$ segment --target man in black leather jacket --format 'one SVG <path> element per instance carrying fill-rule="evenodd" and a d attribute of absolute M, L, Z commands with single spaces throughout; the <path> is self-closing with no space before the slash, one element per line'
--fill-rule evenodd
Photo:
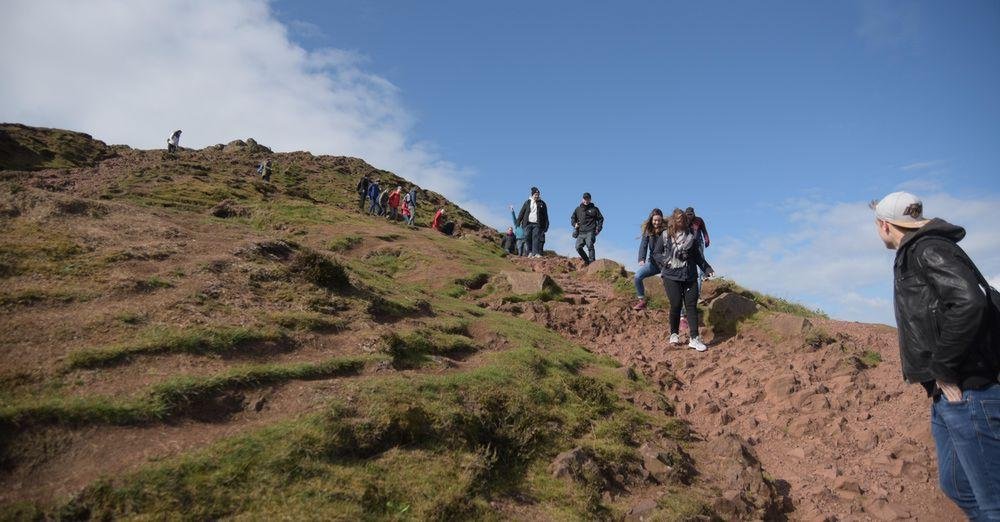
<path fill-rule="evenodd" d="M 896 191 L 874 205 L 879 236 L 888 248 L 897 251 L 894 266 L 894 298 L 903 376 L 907 382 L 923 384 L 933 399 L 931 415 L 932 431 L 937 448 L 940 487 L 973 520 L 1000 520 L 1000 386 L 988 336 L 990 326 L 985 320 L 989 304 L 974 264 L 957 244 L 965 235 L 964 229 L 937 218 L 929 220 L 923 218 L 921 201 L 912 194 Z"/>

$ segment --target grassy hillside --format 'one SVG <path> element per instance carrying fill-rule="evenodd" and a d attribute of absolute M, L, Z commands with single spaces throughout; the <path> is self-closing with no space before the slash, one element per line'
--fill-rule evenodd
<path fill-rule="evenodd" d="M 645 486 L 637 449 L 643 442 L 685 441 L 686 428 L 664 408 L 640 410 L 623 397 L 654 393 L 648 383 L 537 324 L 479 306 L 476 298 L 494 290 L 482 282 L 497 271 L 520 269 L 504 258 L 490 230 L 436 193 L 424 191 L 415 228 L 358 213 L 354 186 L 366 172 L 408 186 L 406 181 L 353 158 L 273 153 L 252 143 L 239 142 L 176 154 L 107 146 L 79 133 L 4 125 L 0 143 L 0 304 L 2 308 L 0 369 L 0 518 L 264 518 L 565 519 L 622 517 Z M 681 476 L 658 508 L 666 520 L 708 514 L 711 495 Z M 459 223 L 460 237 L 447 237 L 426 228 L 434 206 L 444 205 Z M 558 453 L 580 447 L 587 464 L 559 478 L 548 467 Z M 263 156 L 274 161 L 273 183 L 262 183 L 252 173 Z"/>

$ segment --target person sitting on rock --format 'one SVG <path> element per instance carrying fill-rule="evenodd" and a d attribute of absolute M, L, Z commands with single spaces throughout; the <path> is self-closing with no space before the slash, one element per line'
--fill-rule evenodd
<path fill-rule="evenodd" d="M 401 195 L 402 187 L 398 185 L 389 195 L 387 201 L 390 212 L 390 219 L 394 221 L 398 220 L 401 201 Z"/>
<path fill-rule="evenodd" d="M 271 163 L 270 159 L 264 159 L 260 164 L 257 169 L 257 171 L 263 181 L 268 182 L 270 181 L 271 174 L 272 170 Z"/>
<path fill-rule="evenodd" d="M 698 332 L 698 316 L 697 303 L 699 295 L 697 281 L 699 267 L 710 277 L 714 272 L 701 253 L 687 217 L 681 209 L 675 209 L 667 223 L 667 229 L 661 233 L 654 258 L 660 267 L 664 288 L 670 303 L 669 321 L 670 325 L 670 344 L 675 345 L 680 343 L 678 332 L 679 331 L 681 306 L 687 307 L 690 338 L 688 346 L 700 352 L 705 351 L 707 346 L 700 340 Z"/>
<path fill-rule="evenodd" d="M 441 232 L 446 235 L 452 235 L 454 232 L 454 222 L 445 222 L 446 216 L 446 210 L 442 207 L 434 215 L 431 226 L 432 228 Z"/>
<path fill-rule="evenodd" d="M 502 240 L 501 244 L 501 248 L 506 252 L 510 254 L 516 254 L 517 250 L 516 249 L 516 238 L 513 227 L 508 227 L 508 229 Z"/>
<path fill-rule="evenodd" d="M 594 244 L 603 227 L 604 218 L 597 206 L 592 203 L 590 192 L 585 192 L 582 196 L 581 203 L 575 210 L 571 217 L 571 224 L 574 229 L 573 236 L 576 240 L 576 250 L 583 260 L 585 267 L 595 260 L 595 249 Z"/>
<path fill-rule="evenodd" d="M 182 130 L 175 130 L 172 134 L 167 141 L 167 152 L 172 153 L 176 152 L 179 148 L 179 141 L 181 136 Z"/>
<path fill-rule="evenodd" d="M 632 308 L 638 311 L 646 309 L 646 303 L 644 283 L 645 278 L 660 274 L 661 268 L 655 261 L 653 253 L 657 244 L 657 240 L 663 232 L 663 212 L 658 208 L 653 208 L 647 219 L 641 226 L 641 240 L 639 250 L 638 268 L 634 277 L 634 282 L 638 301 Z"/>

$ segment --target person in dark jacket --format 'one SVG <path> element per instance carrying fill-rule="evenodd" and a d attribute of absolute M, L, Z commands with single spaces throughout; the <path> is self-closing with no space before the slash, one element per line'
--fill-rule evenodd
<path fill-rule="evenodd" d="M 653 255 L 656 244 L 656 239 L 663 233 L 663 212 L 658 208 L 654 208 L 647 219 L 642 225 L 641 240 L 639 249 L 638 268 L 635 273 L 634 280 L 638 301 L 632 308 L 638 311 L 646 309 L 644 281 L 647 277 L 660 274 L 661 269 L 654 259 Z"/>
<path fill-rule="evenodd" d="M 923 219 L 923 202 L 907 192 L 894 192 L 873 205 L 878 233 L 888 249 L 896 250 L 894 266 L 894 300 L 903 378 L 909 383 L 922 383 L 931 399 L 931 430 L 936 443 L 940 487 L 965 513 L 970 520 L 1000 520 L 1000 385 L 998 381 L 998 355 L 993 340 L 998 329 L 987 321 L 989 285 L 958 243 L 965 235 L 965 230 L 940 219 Z"/>
<path fill-rule="evenodd" d="M 381 189 L 379 185 L 379 180 L 375 178 L 369 185 L 367 195 L 371 202 L 369 210 L 369 213 L 375 215 L 380 215 L 383 213 L 383 209 L 379 203 L 379 194 L 381 193 Z"/>
<path fill-rule="evenodd" d="M 365 210 L 365 203 L 367 199 L 368 195 L 368 191 L 371 181 L 368 174 L 365 174 L 359 181 L 357 185 L 356 190 L 359 196 L 359 207 L 362 212 Z"/>
<path fill-rule="evenodd" d="M 668 221 L 667 230 L 660 234 L 660 238 L 655 247 L 654 258 L 660 267 L 664 288 L 670 302 L 670 344 L 676 345 L 680 343 L 678 332 L 682 305 L 687 309 L 690 335 L 688 346 L 700 352 L 707 349 L 700 339 L 698 332 L 698 316 L 697 303 L 699 295 L 697 281 L 699 267 L 710 277 L 715 271 L 705 260 L 698 247 L 696 239 L 685 214 L 679 209 L 675 209 Z"/>
<path fill-rule="evenodd" d="M 574 236 L 576 240 L 576 250 L 583 260 L 585 267 L 595 260 L 595 249 L 594 244 L 603 227 L 604 218 L 597 206 L 592 203 L 590 192 L 585 192 L 582 196 L 581 204 L 575 210 L 571 217 L 571 224 L 574 229 Z"/>
<path fill-rule="evenodd" d="M 508 227 L 508 229 L 502 240 L 501 244 L 501 248 L 506 252 L 510 254 L 517 254 L 516 238 L 513 227 Z"/>
<path fill-rule="evenodd" d="M 528 257 L 542 257 L 542 246 L 544 242 L 544 235 L 549 227 L 549 222 L 547 206 L 540 196 L 540 190 L 536 187 L 531 187 L 531 196 L 522 206 L 516 221 L 525 229 L 526 242 L 528 246 Z"/>

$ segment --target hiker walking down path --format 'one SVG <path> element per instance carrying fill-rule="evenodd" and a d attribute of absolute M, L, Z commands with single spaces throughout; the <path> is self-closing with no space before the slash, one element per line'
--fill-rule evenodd
<path fill-rule="evenodd" d="M 404 195 L 402 199 L 402 212 L 404 219 L 407 224 L 412 226 L 414 225 L 416 198 L 416 189 L 411 187 L 411 190 Z"/>
<path fill-rule="evenodd" d="M 501 242 L 501 248 L 509 254 L 516 254 L 517 250 L 516 243 L 516 239 L 513 227 L 509 227 L 503 238 Z"/>
<path fill-rule="evenodd" d="M 381 216 L 383 212 L 383 208 L 379 204 L 379 195 L 381 192 L 379 185 L 379 180 L 375 179 L 369 184 L 367 195 L 371 202 L 369 210 L 369 214 Z"/>
<path fill-rule="evenodd" d="M 574 229 L 573 235 L 576 240 L 576 249 L 583 261 L 585 266 L 594 261 L 596 256 L 594 243 L 603 228 L 604 218 L 597 206 L 592 203 L 590 192 L 585 192 L 582 196 L 581 203 L 575 210 L 571 217 L 571 224 Z"/>
<path fill-rule="evenodd" d="M 516 243 L 516 254 L 519 256 L 527 256 L 527 251 L 524 228 L 520 225 L 514 211 L 513 205 L 509 205 Z"/>
<path fill-rule="evenodd" d="M 661 276 L 670 304 L 669 322 L 670 326 L 670 344 L 675 345 L 680 343 L 678 332 L 679 328 L 681 307 L 687 308 L 690 338 L 688 346 L 698 351 L 706 351 L 706 346 L 700 340 L 698 332 L 698 315 L 697 304 L 699 293 L 697 281 L 699 267 L 709 276 L 715 272 L 710 265 L 706 262 L 697 245 L 697 241 L 684 212 L 679 209 L 675 209 L 668 221 L 666 230 L 661 234 L 655 255 L 656 262 L 661 268 Z"/>
<path fill-rule="evenodd" d="M 661 273 L 661 267 L 657 264 L 654 254 L 658 246 L 662 248 L 663 214 L 659 208 L 654 208 L 647 219 L 641 226 L 641 240 L 639 249 L 638 266 L 634 276 L 634 281 L 638 301 L 632 308 L 638 311 L 646 308 L 644 281 L 647 277 Z"/>
<path fill-rule="evenodd" d="M 401 195 L 402 187 L 398 185 L 389 195 L 387 200 L 390 211 L 389 219 L 394 220 L 392 221 L 398 220 L 401 201 Z"/>
<path fill-rule="evenodd" d="M 368 198 L 368 191 L 371 181 L 368 174 L 365 174 L 359 181 L 357 185 L 356 190 L 359 196 L 359 208 L 363 213 L 365 209 L 365 203 Z"/>
<path fill-rule="evenodd" d="M 874 205 L 877 231 L 887 248 L 896 251 L 894 266 L 894 301 L 903 378 L 910 383 L 921 383 L 931 399 L 931 430 L 937 450 L 940 489 L 972 520 L 1000 520 L 1000 342 L 1000 292 L 992 288 L 966 253 L 957 243 L 965 237 L 966 230 L 938 218 L 928 220 L 923 217 L 923 202 L 914 195 L 895 191 Z"/>
<path fill-rule="evenodd" d="M 541 199 L 539 189 L 531 186 L 531 194 L 529 199 L 525 201 L 518 215 L 516 222 L 524 228 L 529 258 L 535 258 L 542 257 L 542 246 L 544 242 L 544 235 L 549 227 L 549 220 L 546 203 Z"/>
<path fill-rule="evenodd" d="M 167 140 L 167 153 L 173 153 L 177 151 L 179 147 L 179 142 L 182 132 L 181 130 L 175 130 Z"/>

